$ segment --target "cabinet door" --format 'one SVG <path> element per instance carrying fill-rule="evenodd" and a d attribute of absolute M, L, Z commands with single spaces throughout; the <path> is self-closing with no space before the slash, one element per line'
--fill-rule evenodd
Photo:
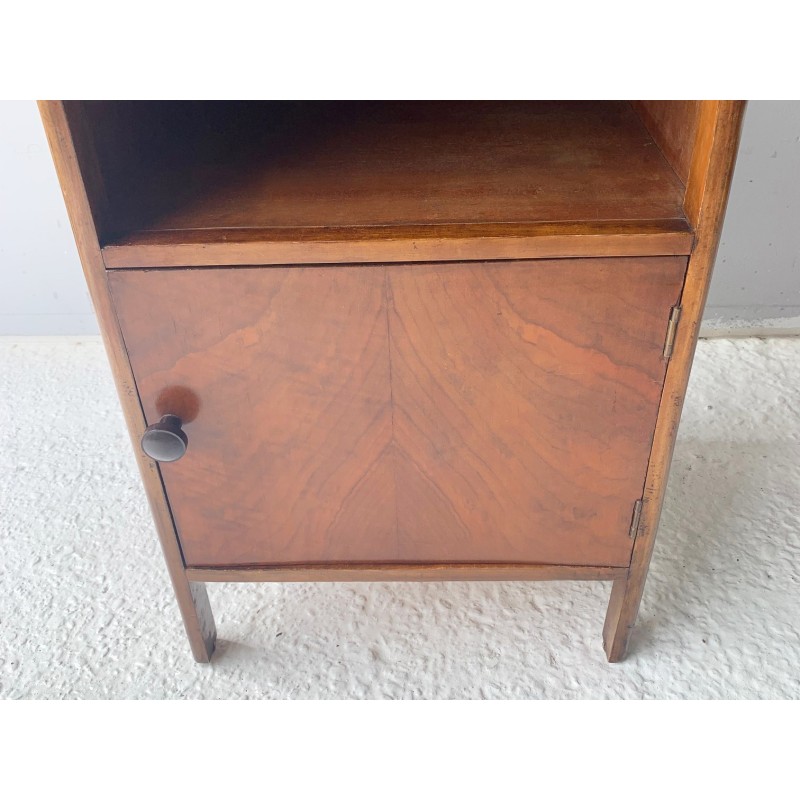
<path fill-rule="evenodd" d="M 184 418 L 189 447 L 183 459 L 160 467 L 187 565 L 195 566 L 344 563 L 497 562 L 626 566 L 632 543 L 628 535 L 633 503 L 640 498 L 666 363 L 661 354 L 671 306 L 678 301 L 686 258 L 646 258 L 344 267 L 306 267 L 112 272 L 109 282 L 147 420 L 172 412 Z"/>

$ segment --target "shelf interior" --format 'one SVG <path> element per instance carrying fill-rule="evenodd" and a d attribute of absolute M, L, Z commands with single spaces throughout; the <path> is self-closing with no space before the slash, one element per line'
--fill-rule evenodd
<path fill-rule="evenodd" d="M 684 224 L 684 184 L 664 157 L 631 104 L 625 101 L 423 102 L 125 102 L 83 102 L 102 178 L 105 206 L 98 228 L 102 245 L 135 246 L 170 238 L 175 243 L 201 233 L 206 241 L 225 241 L 239 232 L 253 238 L 327 230 L 372 229 L 371 236 L 408 227 L 499 226 L 510 235 L 526 226 L 544 225 L 570 232 L 583 223 L 643 232 Z"/>

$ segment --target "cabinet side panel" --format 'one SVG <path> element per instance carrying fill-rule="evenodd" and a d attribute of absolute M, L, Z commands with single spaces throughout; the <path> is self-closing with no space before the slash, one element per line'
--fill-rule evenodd
<path fill-rule="evenodd" d="M 75 160 L 78 173 L 87 208 L 81 203 L 75 211 L 78 215 L 88 210 L 87 226 L 90 228 L 91 242 L 102 242 L 110 234 L 112 227 L 109 203 L 105 182 L 97 155 L 95 143 L 95 132 L 86 113 L 86 103 L 82 101 L 65 101 L 59 104 L 66 124 L 69 136 L 68 142 Z M 45 104 L 41 104 L 42 115 L 47 126 Z M 62 180 L 62 187 L 69 204 L 68 189 Z M 84 260 L 84 270 L 88 263 Z M 54 151 L 54 157 L 59 165 Z"/>
<path fill-rule="evenodd" d="M 667 101 L 635 100 L 632 104 L 664 155 L 684 184 L 688 182 L 701 102 L 692 100 Z"/>
<path fill-rule="evenodd" d="M 742 101 L 707 101 L 702 112 L 710 117 L 705 122 L 708 140 L 704 147 L 707 158 L 705 165 L 697 164 L 692 169 L 703 173 L 702 188 L 697 189 L 696 221 L 697 225 L 696 247 L 689 261 L 681 302 L 683 311 L 675 339 L 673 354 L 667 371 L 647 474 L 643 506 L 628 578 L 615 581 L 604 630 L 604 644 L 609 661 L 620 661 L 624 656 L 641 600 L 663 502 L 670 465 L 702 316 L 720 236 L 739 142 L 744 106 Z"/>
<path fill-rule="evenodd" d="M 724 118 L 726 111 L 733 103 L 720 101 L 702 101 L 699 111 L 696 135 L 692 155 L 684 202 L 684 208 L 687 218 L 695 229 L 699 226 L 701 212 L 706 201 L 707 193 L 713 191 L 709 182 L 715 178 L 711 173 L 714 168 L 713 161 L 715 150 L 719 145 L 717 134 L 718 123 Z M 708 224 L 706 224 L 706 237 L 708 234 Z"/>
<path fill-rule="evenodd" d="M 86 128 L 79 120 L 79 108 L 72 106 L 69 115 L 60 101 L 41 101 L 39 106 L 93 304 L 98 320 L 124 415 L 133 443 L 135 455 L 194 656 L 199 661 L 208 661 L 214 648 L 216 631 L 203 584 L 192 584 L 186 579 L 183 561 L 157 465 L 143 454 L 138 444 L 145 425 L 136 387 L 109 294 L 88 192 L 94 192 L 98 207 L 102 209 L 102 190 L 91 165 L 92 144 L 85 138 Z"/>

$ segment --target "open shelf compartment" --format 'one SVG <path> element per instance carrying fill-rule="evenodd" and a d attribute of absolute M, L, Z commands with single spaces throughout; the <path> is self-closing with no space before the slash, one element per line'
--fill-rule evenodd
<path fill-rule="evenodd" d="M 82 114 L 91 121 L 98 184 L 97 198 L 90 198 L 107 267 L 185 266 L 234 263 L 277 263 L 295 258 L 304 247 L 311 261 L 395 259 L 423 244 L 420 258 L 460 258 L 458 241 L 491 240 L 502 259 L 504 239 L 533 240 L 543 256 L 583 255 L 581 237 L 591 237 L 591 248 L 609 255 L 673 255 L 691 252 L 692 235 L 683 210 L 684 184 L 660 150 L 634 107 L 628 101 L 422 102 L 152 102 L 82 102 Z"/>

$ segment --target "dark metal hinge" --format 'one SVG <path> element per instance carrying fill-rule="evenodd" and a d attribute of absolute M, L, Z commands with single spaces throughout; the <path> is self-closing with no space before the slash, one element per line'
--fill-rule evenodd
<path fill-rule="evenodd" d="M 629 531 L 629 537 L 635 540 L 640 522 L 643 505 L 643 499 L 639 499 L 635 501 L 633 509 L 631 523 Z"/>
<path fill-rule="evenodd" d="M 663 358 L 668 359 L 671 357 L 673 352 L 676 333 L 681 314 L 682 308 L 679 304 L 671 308 L 663 353 Z"/>

